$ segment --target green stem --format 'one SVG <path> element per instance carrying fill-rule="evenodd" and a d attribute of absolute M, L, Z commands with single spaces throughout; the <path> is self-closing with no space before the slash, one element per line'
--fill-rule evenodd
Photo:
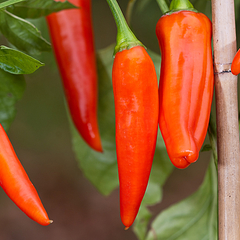
<path fill-rule="evenodd" d="M 158 4 L 160 9 L 161 9 L 162 13 L 164 14 L 169 11 L 169 6 L 167 2 L 167 0 L 156 0 Z"/>
<path fill-rule="evenodd" d="M 117 39 L 114 54 L 114 56 L 117 52 L 122 51 L 126 49 L 129 49 L 136 46 L 143 46 L 141 42 L 137 39 L 127 24 L 127 23 L 119 6 L 116 0 L 107 0 L 107 2 L 113 14 L 117 27 Z"/>
<path fill-rule="evenodd" d="M 190 1 L 188 0 L 172 0 L 170 6 L 170 11 L 183 10 L 183 9 L 185 10 L 190 9 L 194 9 L 194 8 Z"/>

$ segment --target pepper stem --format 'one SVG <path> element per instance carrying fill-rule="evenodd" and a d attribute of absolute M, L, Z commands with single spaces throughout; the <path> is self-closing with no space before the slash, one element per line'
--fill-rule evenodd
<path fill-rule="evenodd" d="M 190 1 L 188 0 L 172 0 L 170 6 L 170 11 L 179 10 L 185 9 L 184 10 L 190 9 L 194 9 L 194 8 Z"/>
<path fill-rule="evenodd" d="M 169 10 L 169 5 L 167 1 L 168 0 L 156 0 L 158 4 L 160 9 L 162 12 L 162 14 L 164 14 L 168 12 Z"/>
<path fill-rule="evenodd" d="M 117 35 L 116 44 L 114 52 L 114 56 L 117 52 L 127 49 L 129 49 L 136 46 L 143 46 L 143 45 L 135 36 L 129 27 L 118 4 L 116 0 L 107 0 L 107 2 L 111 10 L 117 26 Z"/>

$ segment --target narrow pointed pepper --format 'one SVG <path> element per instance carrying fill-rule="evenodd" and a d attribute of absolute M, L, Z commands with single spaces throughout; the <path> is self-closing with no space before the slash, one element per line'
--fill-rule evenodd
<path fill-rule="evenodd" d="M 237 75 L 240 73 L 240 49 L 239 49 L 234 57 L 234 58 L 231 65 L 231 70 L 232 74 Z"/>
<path fill-rule="evenodd" d="M 36 190 L 31 182 L 28 177 L 28 176 L 20 162 L 6 133 L 1 124 L 0 125 L 0 185 L 12 201 L 29 217 L 33 220 L 42 225 L 48 225 L 53 221 L 49 220 L 49 219 Z"/>
<path fill-rule="evenodd" d="M 135 37 L 127 25 L 120 9 L 116 1 L 108 0 L 109 5 L 114 15 L 117 25 L 118 30 L 117 37 L 117 44 L 115 48 L 115 57 L 112 72 L 112 79 L 115 107 L 116 146 L 118 167 L 120 188 L 120 209 L 121 219 L 126 228 L 131 226 L 135 219 L 147 187 L 148 182 L 155 150 L 158 126 L 158 114 L 159 110 L 158 97 L 158 86 L 156 73 L 154 65 L 150 57 L 141 43 Z"/>
<path fill-rule="evenodd" d="M 88 145 L 96 151 L 102 152 L 102 146 L 98 127 L 97 114 L 97 99 L 98 99 L 96 62 L 94 44 L 93 32 L 91 14 L 91 0 L 70 0 L 71 3 L 80 8 L 76 9 L 70 9 L 51 14 L 47 16 L 47 20 L 58 66 L 61 74 L 66 98 L 72 119 L 78 131 Z"/>
<path fill-rule="evenodd" d="M 211 26 L 211 21 L 203 14 L 196 11 L 188 0 L 172 0 L 170 7 L 171 11 L 163 15 L 159 20 L 156 27 L 156 33 L 158 38 L 162 58 L 159 91 L 160 102 L 159 125 L 166 147 L 170 159 L 175 166 L 179 168 L 185 168 L 198 159 L 200 150 L 206 136 L 209 120 L 213 94 L 214 81 L 211 42 L 212 31 Z"/>

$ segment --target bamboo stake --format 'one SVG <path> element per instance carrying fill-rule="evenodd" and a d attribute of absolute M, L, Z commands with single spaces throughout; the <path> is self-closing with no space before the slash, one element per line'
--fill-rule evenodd
<path fill-rule="evenodd" d="M 217 132 L 218 154 L 218 176 L 219 212 L 219 240 L 240 240 L 240 188 L 239 145 L 238 112 L 237 89 L 237 77 L 230 72 L 231 63 L 236 52 L 236 36 L 235 23 L 234 0 L 212 0 L 212 9 L 214 55 L 215 81 L 216 106 L 217 114 Z"/>

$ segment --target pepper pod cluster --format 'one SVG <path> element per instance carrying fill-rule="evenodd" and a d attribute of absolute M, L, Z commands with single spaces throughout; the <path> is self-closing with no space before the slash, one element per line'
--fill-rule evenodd
<path fill-rule="evenodd" d="M 205 15 L 196 11 L 188 0 L 173 0 L 170 7 L 170 11 L 163 15 L 157 23 L 156 30 L 162 57 L 159 90 L 157 94 L 157 85 L 156 74 L 153 63 L 142 45 L 136 38 L 129 28 L 116 1 L 112 0 L 107 0 L 112 11 L 118 28 L 115 56 L 112 73 L 112 77 L 115 107 L 116 127 L 116 144 L 120 189 L 120 209 L 122 222 L 128 228 L 133 222 L 137 214 L 147 186 L 155 150 L 156 142 L 158 121 L 170 160 L 178 168 L 185 168 L 198 159 L 200 150 L 204 141 L 207 131 L 210 115 L 213 94 L 214 82 L 211 42 L 212 33 L 211 22 Z"/>

